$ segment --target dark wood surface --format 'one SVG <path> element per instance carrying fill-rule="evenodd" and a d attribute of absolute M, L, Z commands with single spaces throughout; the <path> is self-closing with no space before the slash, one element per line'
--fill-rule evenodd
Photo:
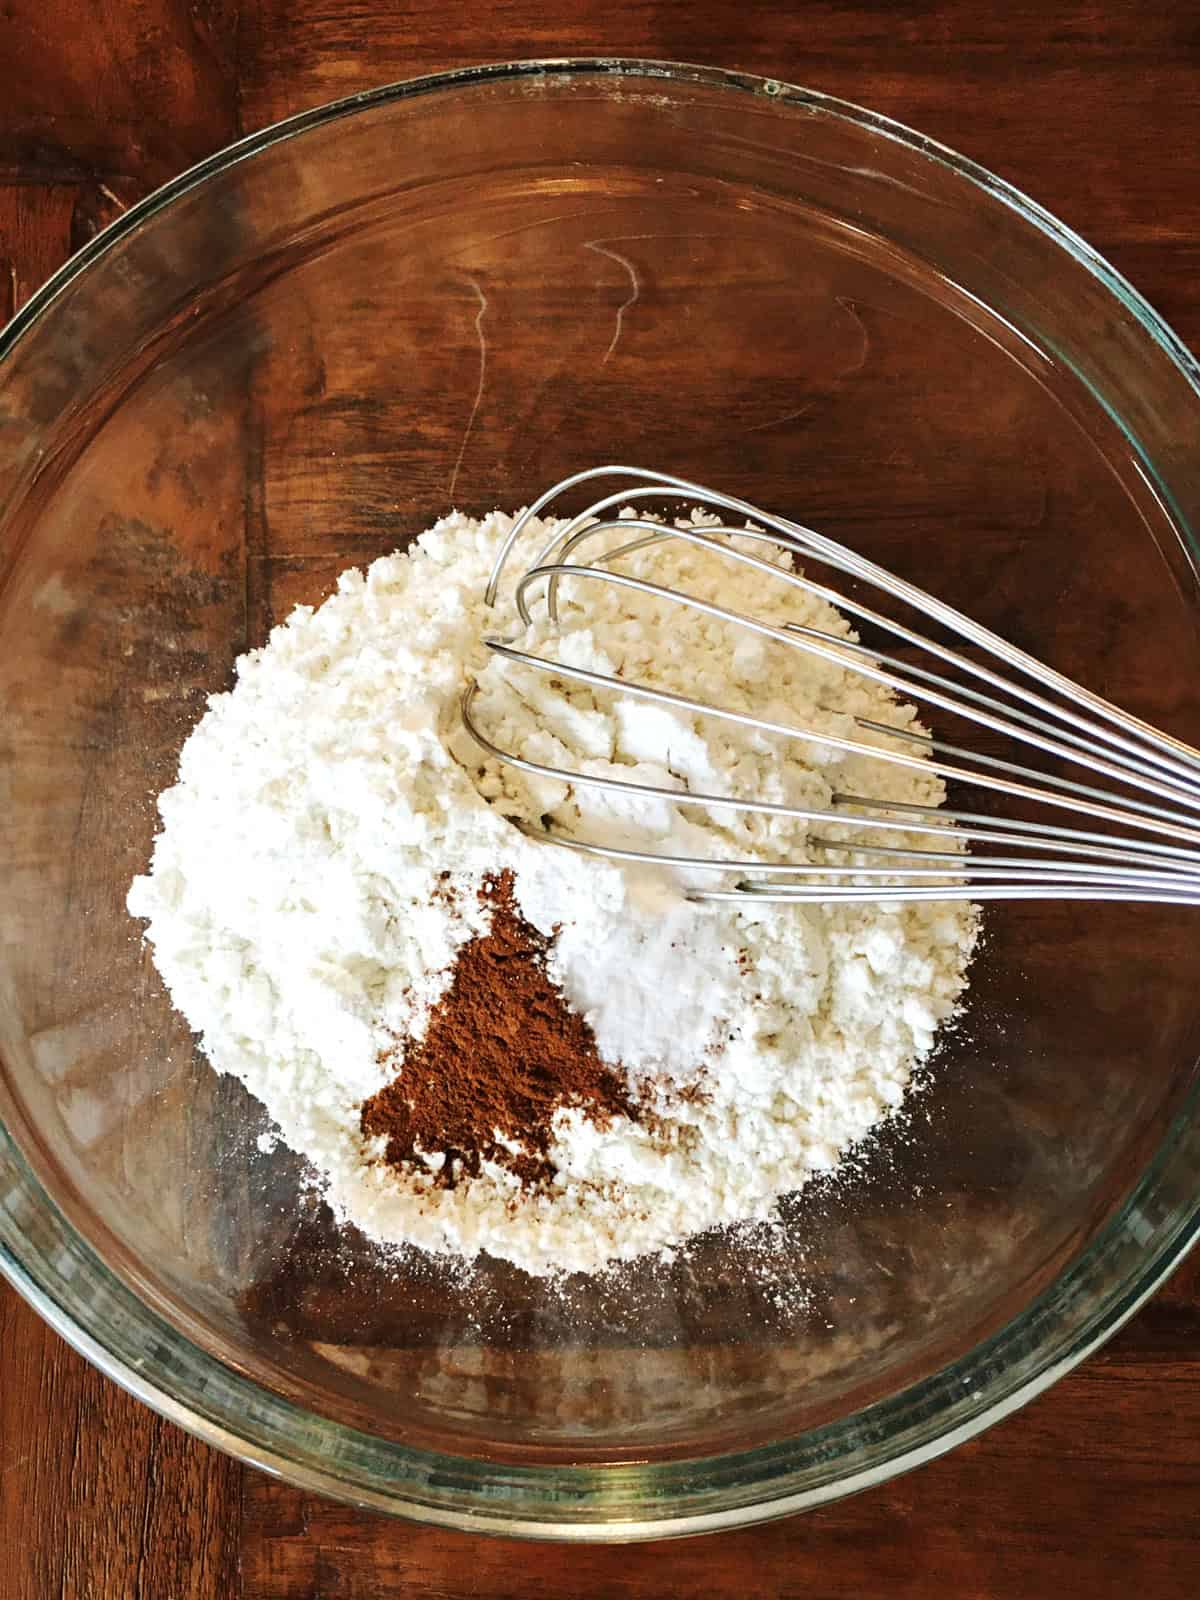
<path fill-rule="evenodd" d="M 139 195 L 238 134 L 340 94 L 444 66 L 516 56 L 617 53 L 699 61 L 759 71 L 843 95 L 923 128 L 1025 188 L 1104 250 L 1195 348 L 1200 346 L 1200 33 L 1194 6 L 1124 0 L 997 6 L 978 0 L 828 0 L 788 8 L 742 0 L 634 0 L 618 9 L 590 0 L 474 0 L 454 9 L 429 0 L 93 0 L 8 0 L 0 6 L 0 317 L 10 314 L 63 258 Z M 1189 1600 L 1200 1591 L 1200 1264 L 1193 1262 L 1100 1354 L 1023 1412 L 931 1467 L 853 1501 L 761 1530 L 657 1547 L 583 1550 L 480 1540 L 388 1522 L 304 1495 L 234 1464 L 149 1414 L 84 1364 L 8 1290 L 0 1290 L 0 1600 L 373 1600 L 378 1597 L 734 1596 L 1123 1597 L 1131 1587 L 1146 1600 Z"/>

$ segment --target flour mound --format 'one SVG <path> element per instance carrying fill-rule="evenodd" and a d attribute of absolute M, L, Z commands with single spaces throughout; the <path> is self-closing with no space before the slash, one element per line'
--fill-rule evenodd
<path fill-rule="evenodd" d="M 265 1105 L 285 1142 L 320 1169 L 333 1210 L 381 1241 L 471 1256 L 484 1249 L 535 1273 L 596 1270 L 738 1219 L 770 1219 L 777 1198 L 832 1167 L 901 1103 L 912 1073 L 959 1002 L 978 929 L 974 908 L 953 902 L 810 906 L 695 904 L 685 893 L 714 875 L 607 861 L 527 837 L 513 821 L 633 849 L 769 863 L 811 855 L 805 821 L 662 801 L 621 800 L 488 761 L 462 728 L 458 707 L 467 681 L 480 680 L 474 716 L 497 745 L 547 765 L 666 786 L 826 808 L 840 791 L 934 806 L 944 798 L 938 776 L 538 673 L 494 658 L 480 641 L 500 635 L 542 655 L 818 732 L 913 753 L 859 719 L 918 730 L 915 711 L 851 670 L 663 601 L 598 581 L 564 583 L 559 626 L 523 629 L 509 603 L 484 607 L 485 579 L 514 518 L 498 512 L 478 521 L 453 513 L 402 553 L 345 574 L 320 608 L 299 607 L 263 648 L 239 659 L 235 688 L 214 698 L 182 750 L 177 783 L 159 798 L 162 825 L 148 874 L 135 880 L 127 903 L 146 924 L 157 967 L 216 1070 L 236 1075 Z M 489 912 L 481 884 L 510 871 L 520 914 L 550 939 L 549 972 L 644 1111 L 597 1126 L 580 1107 L 560 1110 L 549 1152 L 555 1176 L 533 1192 L 494 1161 L 447 1187 L 436 1149 L 398 1170 L 361 1131 L 362 1105 L 396 1076 L 396 1040 L 421 1040 L 465 942 L 487 932 Z M 622 569 L 780 625 L 792 621 L 852 640 L 849 623 L 826 602 L 703 547 L 671 541 L 620 559 Z M 525 549 L 540 550 L 557 524 L 534 521 Z"/>

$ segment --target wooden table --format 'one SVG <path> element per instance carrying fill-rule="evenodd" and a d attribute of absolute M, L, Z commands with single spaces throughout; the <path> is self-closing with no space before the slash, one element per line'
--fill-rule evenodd
<path fill-rule="evenodd" d="M 241 133 L 342 93 L 454 64 L 522 56 L 617 53 L 715 63 L 795 80 L 874 107 L 945 140 L 1027 190 L 1100 247 L 1197 349 L 1200 345 L 1200 39 L 1194 7 L 1169 0 L 1064 0 L 1059 5 L 975 0 L 821 0 L 788 8 L 745 0 L 630 0 L 619 9 L 591 0 L 496 0 L 452 8 L 421 0 L 89 0 L 6 0 L 0 7 L 0 319 L 10 314 L 54 267 L 136 197 Z M 150 1414 L 85 1365 L 6 1288 L 0 1292 L 0 1600 L 366 1600 L 391 1595 L 515 1597 L 689 1595 L 955 1597 L 1192 1597 L 1200 1592 L 1200 1262 L 1193 1262 L 1105 1351 L 1023 1412 L 941 1462 L 849 1503 L 763 1529 L 665 1546 L 582 1550 L 487 1541 L 389 1522 L 310 1497 L 227 1460 Z"/>

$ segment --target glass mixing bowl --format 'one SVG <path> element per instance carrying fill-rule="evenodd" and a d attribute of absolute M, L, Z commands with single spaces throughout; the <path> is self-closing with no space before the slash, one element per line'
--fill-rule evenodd
<path fill-rule="evenodd" d="M 1180 737 L 1200 741 L 1200 615 L 1192 533 L 1200 514 L 1196 365 L 1131 288 L 1064 227 L 977 167 L 877 116 L 786 85 L 686 66 L 587 60 L 486 68 L 403 84 L 304 115 L 235 146 L 151 197 L 85 249 L 29 304 L 0 339 L 0 771 L 0 1266 L 43 1315 L 118 1382 L 202 1437 L 311 1488 L 457 1526 L 573 1538 L 649 1537 L 744 1523 L 830 1500 L 932 1457 L 1025 1401 L 1108 1336 L 1176 1263 L 1197 1232 L 1200 938 L 1178 908 L 1040 904 L 991 907 L 963 1026 L 945 1039 L 912 1118 L 869 1143 L 853 1180 L 815 1184 L 788 1204 L 771 1240 L 711 1235 L 674 1263 L 554 1287 L 484 1262 L 466 1289 L 435 1260 L 388 1266 L 326 1214 L 295 1157 L 257 1147 L 265 1116 L 235 1082 L 215 1078 L 171 1007 L 122 902 L 155 834 L 154 801 L 208 695 L 294 604 L 319 602 L 340 570 L 400 546 L 448 509 L 514 508 L 580 465 L 627 459 L 709 482 L 835 534 Z"/>

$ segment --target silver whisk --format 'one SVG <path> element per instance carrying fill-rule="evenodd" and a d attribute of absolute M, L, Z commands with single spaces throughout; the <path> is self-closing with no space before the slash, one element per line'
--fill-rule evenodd
<path fill-rule="evenodd" d="M 621 484 L 562 526 L 518 579 L 514 601 L 524 623 L 531 623 L 530 590 L 542 583 L 548 617 L 557 622 L 561 578 L 628 586 L 858 671 L 908 700 L 967 721 L 1013 741 L 1030 761 L 1039 754 L 1078 769 L 1076 778 L 856 717 L 859 725 L 922 748 L 910 754 L 766 719 L 527 652 L 502 639 L 485 640 L 492 652 L 531 668 L 700 715 L 939 774 L 955 784 L 988 791 L 1035 811 L 1067 812 L 1100 827 L 895 802 L 866 794 L 837 793 L 826 810 L 661 786 L 543 765 L 496 746 L 472 718 L 477 685 L 468 686 L 461 705 L 464 727 L 483 750 L 518 769 L 566 783 L 706 808 L 772 814 L 854 830 L 852 839 L 806 839 L 819 858 L 781 864 L 688 857 L 625 849 L 550 831 L 527 830 L 558 844 L 608 857 L 712 872 L 720 886 L 695 891 L 693 899 L 807 901 L 1066 899 L 1200 904 L 1200 752 L 1155 729 L 1058 673 L 939 600 L 811 529 L 678 477 L 612 464 L 577 473 L 550 488 L 517 520 L 496 559 L 485 597 L 494 604 L 505 566 L 529 522 L 570 489 L 594 479 L 617 479 Z M 810 627 L 777 625 L 614 569 L 619 557 L 664 540 L 690 541 L 815 595 L 921 653 L 919 665 Z M 975 660 L 844 594 L 727 543 L 730 536 L 763 543 L 837 571 L 892 597 L 979 650 L 985 661 Z M 650 516 L 617 516 L 641 501 L 718 513 L 721 525 L 679 528 Z M 927 837 L 928 849 L 871 841 L 888 831 Z M 627 537 L 587 562 L 586 544 L 614 531 Z M 834 853 L 856 855 L 852 863 L 823 860 Z M 987 657 L 1018 676 L 1010 679 L 986 663 Z"/>

